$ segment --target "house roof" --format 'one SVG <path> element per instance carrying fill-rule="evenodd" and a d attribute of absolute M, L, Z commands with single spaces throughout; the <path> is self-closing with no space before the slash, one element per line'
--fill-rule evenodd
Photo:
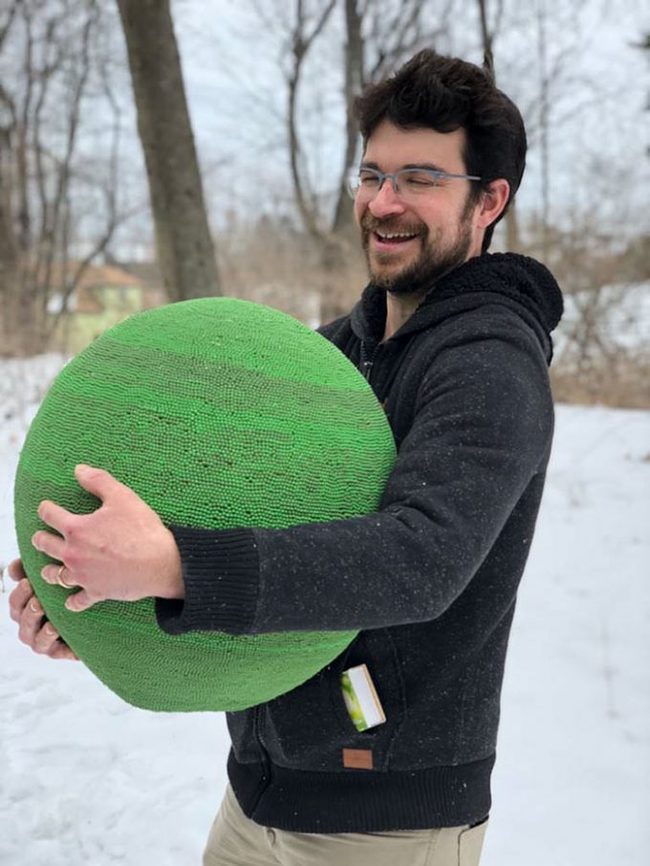
<path fill-rule="evenodd" d="M 79 283 L 79 288 L 88 289 L 98 287 L 106 287 L 110 286 L 119 287 L 133 286 L 138 287 L 144 287 L 143 281 L 138 277 L 122 268 L 112 265 L 90 265 L 84 272 Z M 72 267 L 74 270 L 74 263 Z"/>
<path fill-rule="evenodd" d="M 143 288 L 145 284 L 139 277 L 120 267 L 113 265 L 91 265 L 85 268 L 76 288 L 87 289 L 112 286 L 119 287 L 133 286 Z M 69 261 L 63 266 L 56 262 L 52 267 L 50 277 L 50 284 L 54 287 L 59 287 L 73 279 L 76 274 L 80 263 L 76 261 Z"/>
<path fill-rule="evenodd" d="M 144 291 L 145 285 L 141 279 L 122 268 L 114 265 L 89 265 L 84 271 L 67 306 L 69 311 L 94 314 L 102 311 L 104 306 L 100 299 L 95 292 L 96 289 L 121 288 L 136 288 Z M 64 274 L 67 279 L 72 279 L 78 267 L 78 262 L 71 261 L 66 264 L 65 272 L 61 265 L 54 265 L 51 276 L 53 285 L 64 283 Z M 62 294 L 59 290 L 51 297 L 48 306 L 48 311 L 55 314 L 60 311 L 62 304 Z"/>

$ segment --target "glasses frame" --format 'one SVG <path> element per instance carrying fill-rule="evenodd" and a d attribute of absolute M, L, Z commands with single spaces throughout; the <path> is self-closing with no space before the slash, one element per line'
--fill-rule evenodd
<path fill-rule="evenodd" d="M 368 198 L 373 198 L 381 189 L 386 180 L 390 179 L 393 191 L 397 196 L 404 197 L 400 191 L 398 181 L 399 176 L 415 172 L 428 175 L 434 180 L 463 179 L 475 182 L 483 180 L 479 176 L 451 173 L 442 170 L 432 169 L 427 167 L 409 166 L 392 173 L 382 171 L 373 167 L 367 167 L 361 166 L 357 171 L 348 175 L 346 186 L 349 194 L 354 200 L 363 188 L 360 177 L 361 171 L 375 175 L 378 181 L 378 185 L 375 189 L 367 190 Z M 423 193 L 428 189 L 433 189 L 437 187 L 423 188 Z"/>

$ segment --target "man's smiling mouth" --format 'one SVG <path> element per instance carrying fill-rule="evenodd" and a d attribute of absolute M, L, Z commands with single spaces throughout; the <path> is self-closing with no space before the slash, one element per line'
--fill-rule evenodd
<path fill-rule="evenodd" d="M 397 241 L 410 240 L 418 236 L 414 233 L 396 232 L 376 231 L 374 232 L 381 241 Z"/>

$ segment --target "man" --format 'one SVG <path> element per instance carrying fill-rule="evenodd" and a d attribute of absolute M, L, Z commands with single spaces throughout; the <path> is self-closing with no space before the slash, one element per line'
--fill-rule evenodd
<path fill-rule="evenodd" d="M 160 626 L 172 634 L 212 628 L 238 634 L 301 629 L 364 629 L 343 654 L 307 683 L 264 705 L 227 716 L 233 744 L 228 764 L 230 786 L 211 832 L 203 862 L 209 866 L 337 864 L 472 866 L 478 864 L 489 808 L 504 661 L 517 588 L 529 550 L 550 450 L 554 414 L 546 369 L 552 353 L 549 334 L 560 318 L 563 303 L 556 282 L 541 264 L 519 255 L 486 255 L 495 223 L 503 216 L 521 180 L 527 147 L 521 114 L 481 69 L 423 50 L 390 79 L 369 88 L 357 103 L 365 153 L 354 186 L 356 216 L 368 262 L 370 282 L 352 313 L 321 329 L 364 373 L 387 412 L 399 451 L 378 513 L 354 519 L 275 530 L 212 531 L 165 526 L 136 495 L 101 470 L 78 466 L 77 480 L 104 502 L 93 515 L 74 516 L 52 503 L 41 504 L 40 516 L 63 537 L 37 532 L 33 543 L 59 562 L 43 569 L 45 580 L 79 586 L 66 604 L 78 612 L 103 599 L 155 596 Z M 381 703 L 386 721 L 362 732 L 354 727 L 340 691 L 342 672 L 365 663 Z M 12 612 L 25 642 L 51 656 L 71 655 L 43 616 L 24 577 L 12 595 Z M 13 577 L 23 578 L 19 563 L 12 564 Z"/>

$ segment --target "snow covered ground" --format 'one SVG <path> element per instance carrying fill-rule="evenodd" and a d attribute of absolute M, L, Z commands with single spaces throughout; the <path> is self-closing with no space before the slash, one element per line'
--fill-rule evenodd
<path fill-rule="evenodd" d="M 650 793 L 650 412 L 559 406 L 555 449 L 532 556 L 523 582 L 507 667 L 492 816 L 482 866 L 640 866 L 648 862 Z M 0 599 L 0 858 L 1 866 L 189 866 L 200 863 L 200 851 L 224 787 L 227 738 L 223 716 L 215 714 L 159 715 L 130 708 L 109 692 L 79 663 L 55 662 L 35 656 L 17 641 L 4 594 Z M 6 562 L 16 554 L 12 523 L 12 479 L 22 437 L 45 379 L 60 362 L 51 356 L 28 365 L 5 362 L 0 368 L 0 561 Z"/>

